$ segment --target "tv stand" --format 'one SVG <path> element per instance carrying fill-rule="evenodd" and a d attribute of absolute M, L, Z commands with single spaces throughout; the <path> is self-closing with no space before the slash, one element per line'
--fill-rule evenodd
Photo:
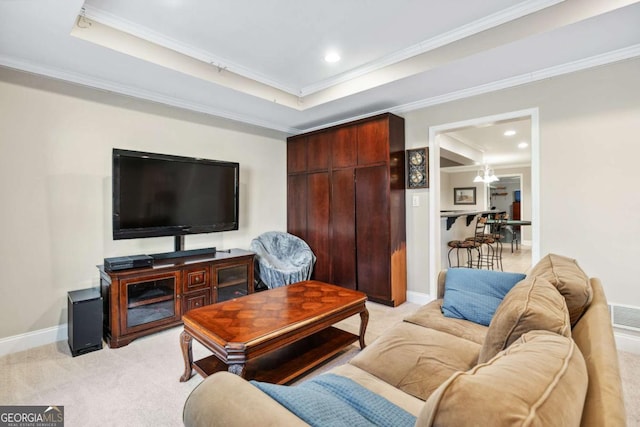
<path fill-rule="evenodd" d="M 218 251 L 213 255 L 175 258 L 175 252 L 169 253 L 171 257 L 156 263 L 152 266 L 116 271 L 105 270 L 103 266 L 99 266 L 101 289 L 104 305 L 103 319 L 105 340 L 111 348 L 121 347 L 140 337 L 181 324 L 182 315 L 192 309 L 250 294 L 254 291 L 254 252 L 238 249 L 232 249 L 228 251 Z M 199 253 L 212 248 L 207 248 Z"/>
<path fill-rule="evenodd" d="M 179 250 L 171 252 L 161 253 L 149 255 L 155 260 L 161 260 L 181 258 L 189 257 L 202 256 L 208 257 L 215 256 L 216 252 L 216 246 L 211 248 L 207 248 L 187 250 Z"/>

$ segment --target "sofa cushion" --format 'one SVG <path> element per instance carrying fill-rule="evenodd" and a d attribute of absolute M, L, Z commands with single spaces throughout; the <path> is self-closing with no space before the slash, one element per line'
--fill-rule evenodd
<path fill-rule="evenodd" d="M 571 333 L 568 313 L 564 299 L 555 287 L 541 277 L 531 277 L 524 280 L 517 285 L 507 294 L 497 310 L 489 326 L 486 337 L 479 355 L 479 363 L 484 363 L 493 357 L 499 352 L 507 348 L 523 334 L 533 330 L 543 330 L 569 337 Z"/>
<path fill-rule="evenodd" d="M 496 309 L 509 290 L 517 283 L 525 278 L 525 274 L 463 268 L 457 268 L 446 271 L 444 300 L 442 309 L 445 316 L 453 318 L 465 319 L 483 325 L 488 326 Z"/>
<path fill-rule="evenodd" d="M 579 426 L 587 389 L 588 377 L 583 356 L 574 342 L 569 338 L 544 331 L 533 331 L 524 335 L 505 351 L 500 353 L 488 363 L 480 364 L 466 372 L 458 372 L 440 386 L 427 400 L 417 421 L 416 426 L 457 426 L 470 425 L 499 427 L 516 425 L 537 426 Z M 488 410 L 488 403 L 492 409 Z"/>
<path fill-rule="evenodd" d="M 530 271 L 529 276 L 536 276 L 543 277 L 556 287 L 565 298 L 571 321 L 571 326 L 575 325 L 578 320 L 590 303 L 592 299 L 592 291 L 589 279 L 585 272 L 579 267 L 575 259 L 570 258 L 555 254 L 548 254 L 537 263 Z"/>
<path fill-rule="evenodd" d="M 352 359 L 349 363 L 375 376 L 393 386 L 417 398 L 424 400 L 443 382 L 455 372 L 459 370 L 465 371 L 475 365 L 481 345 L 446 333 L 405 322 L 401 322 L 386 332 Z"/>
<path fill-rule="evenodd" d="M 404 318 L 404 321 L 457 336 L 479 344 L 484 342 L 487 330 L 487 326 L 481 325 L 467 320 L 455 318 L 445 317 L 442 312 L 442 298 L 431 302 L 421 307 L 410 315 Z"/>

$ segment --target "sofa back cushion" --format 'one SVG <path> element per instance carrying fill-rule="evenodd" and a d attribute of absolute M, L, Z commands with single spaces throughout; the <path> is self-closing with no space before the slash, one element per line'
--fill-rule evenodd
<path fill-rule="evenodd" d="M 564 299 L 557 289 L 546 280 L 540 277 L 529 277 L 516 285 L 505 297 L 496 311 L 487 331 L 486 337 L 479 355 L 478 363 L 485 363 L 499 352 L 507 348 L 523 334 L 533 330 L 543 330 L 569 337 L 571 333 L 568 313 Z"/>
<path fill-rule="evenodd" d="M 405 322 L 401 322 L 389 329 L 349 361 L 350 364 L 419 399 L 426 400 L 433 391 L 456 371 L 465 371 L 476 365 L 481 345 L 468 340 L 437 330 Z"/>
<path fill-rule="evenodd" d="M 543 258 L 533 267 L 529 273 L 529 277 L 535 276 L 544 278 L 554 285 L 565 298 L 572 326 L 575 324 L 591 302 L 593 295 L 589 278 L 586 274 L 578 265 L 575 259 L 570 258 L 555 254 L 549 254 Z"/>
<path fill-rule="evenodd" d="M 488 327 L 467 320 L 454 318 L 445 317 L 442 312 L 443 299 L 437 299 L 419 308 L 414 312 L 403 319 L 404 321 L 428 328 L 444 332 L 471 341 L 480 345 L 484 343 Z"/>
<path fill-rule="evenodd" d="M 488 326 L 495 311 L 504 297 L 515 284 L 525 278 L 525 274 L 464 268 L 456 268 L 446 271 L 444 299 L 442 307 L 443 314 L 447 317 L 468 320 L 483 325 Z"/>
<path fill-rule="evenodd" d="M 533 331 L 524 335 L 505 351 L 500 353 L 487 363 L 480 364 L 468 371 L 456 373 L 434 391 L 426 402 L 416 422 L 416 426 L 455 426 L 470 425 L 499 427 L 516 425 L 527 426 L 579 426 L 587 389 L 588 377 L 583 356 L 572 339 L 544 331 Z"/>

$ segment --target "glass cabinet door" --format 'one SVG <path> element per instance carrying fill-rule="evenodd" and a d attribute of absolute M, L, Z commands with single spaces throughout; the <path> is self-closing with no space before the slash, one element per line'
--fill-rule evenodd
<path fill-rule="evenodd" d="M 247 295 L 249 283 L 249 264 L 233 264 L 235 265 L 214 267 L 214 275 L 216 279 L 216 302 L 219 302 Z"/>
<path fill-rule="evenodd" d="M 133 279 L 128 280 L 122 288 L 124 295 L 121 295 L 121 303 L 126 306 L 123 329 L 130 331 L 140 329 L 141 326 L 145 328 L 154 323 L 161 324 L 179 319 L 179 313 L 176 301 L 176 289 L 178 281 L 178 272 L 173 272 L 151 278 L 146 278 L 137 280 Z"/>

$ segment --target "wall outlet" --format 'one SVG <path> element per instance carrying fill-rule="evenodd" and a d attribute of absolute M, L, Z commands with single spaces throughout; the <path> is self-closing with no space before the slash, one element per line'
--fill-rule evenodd
<path fill-rule="evenodd" d="M 412 202 L 412 206 L 415 207 L 419 207 L 420 205 L 420 199 L 418 195 L 413 195 Z"/>

